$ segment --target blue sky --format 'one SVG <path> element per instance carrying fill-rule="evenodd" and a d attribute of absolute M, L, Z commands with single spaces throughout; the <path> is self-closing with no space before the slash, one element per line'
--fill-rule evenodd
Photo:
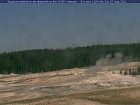
<path fill-rule="evenodd" d="M 32 49 L 53 48 L 61 48 L 81 46 L 85 46 L 94 44 L 98 44 L 131 43 L 140 42 L 140 4 L 0 4 L 0 52 L 7 51 L 12 51 Z"/>

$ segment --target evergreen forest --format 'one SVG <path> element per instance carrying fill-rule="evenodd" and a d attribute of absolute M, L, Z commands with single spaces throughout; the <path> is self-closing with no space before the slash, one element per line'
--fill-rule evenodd
<path fill-rule="evenodd" d="M 130 43 L 128 44 L 110 44 L 106 45 L 100 44 L 88 46 L 81 47 L 81 46 L 73 48 L 69 47 L 64 49 L 57 48 L 59 49 L 39 49 L 29 50 L 10 52 L 4 52 L 0 53 L 0 74 L 8 74 L 12 73 L 21 74 L 25 74 L 30 72 L 34 73 L 43 72 L 54 71 L 58 70 L 75 68 L 86 67 L 93 65 L 94 66 L 95 65 L 97 60 L 99 60 L 102 56 L 106 56 L 107 54 L 111 54 L 112 58 L 114 57 L 114 54 L 118 52 L 123 54 L 123 57 L 131 56 L 137 58 L 137 61 L 140 61 L 140 43 Z"/>

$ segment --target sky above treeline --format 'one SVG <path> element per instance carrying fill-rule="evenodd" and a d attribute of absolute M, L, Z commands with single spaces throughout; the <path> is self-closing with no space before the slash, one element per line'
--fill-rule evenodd
<path fill-rule="evenodd" d="M 140 4 L 0 4 L 0 52 L 6 51 L 10 52 L 11 51 L 15 51 L 32 49 L 36 49 L 53 48 L 53 49 L 70 47 L 85 46 L 95 44 L 108 44 L 131 43 L 135 43 L 140 42 Z"/>

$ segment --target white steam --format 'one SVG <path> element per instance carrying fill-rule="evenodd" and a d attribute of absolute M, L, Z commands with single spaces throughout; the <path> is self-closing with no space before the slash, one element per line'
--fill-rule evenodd
<path fill-rule="evenodd" d="M 122 54 L 120 53 L 115 53 L 115 57 L 113 59 L 110 57 L 113 57 L 109 54 L 104 57 L 102 57 L 96 62 L 95 66 L 88 67 L 90 68 L 88 69 L 87 73 L 93 73 L 98 71 L 102 69 L 100 68 L 103 68 L 105 66 L 113 66 L 113 68 L 116 68 L 118 66 L 114 66 L 121 63 L 128 63 L 133 61 L 134 59 L 136 62 L 137 59 L 130 56 L 128 57 L 123 58 Z"/>

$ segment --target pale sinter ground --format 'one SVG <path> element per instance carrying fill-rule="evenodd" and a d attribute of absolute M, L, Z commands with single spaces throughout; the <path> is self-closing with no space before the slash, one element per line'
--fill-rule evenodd
<path fill-rule="evenodd" d="M 58 96 L 64 94 L 79 93 L 83 93 L 88 91 L 92 91 L 104 89 L 108 89 L 125 87 L 132 86 L 140 86 L 140 76 L 135 76 L 118 74 L 112 74 L 112 71 L 108 71 L 103 69 L 100 71 L 96 73 L 92 74 L 88 74 L 84 73 L 89 69 L 87 68 L 76 68 L 74 69 L 64 70 L 52 72 L 43 73 L 39 73 L 22 75 L 13 75 L 15 74 L 7 75 L 1 75 L 0 78 L 0 103 L 7 103 L 7 102 L 11 103 L 14 101 L 16 101 L 30 99 L 48 96 L 53 96 L 51 95 Z M 45 99 L 36 101 L 35 99 L 35 102 L 30 102 L 30 105 L 40 105 L 41 102 L 42 104 L 42 105 L 51 105 L 53 102 L 53 105 L 100 105 L 102 104 L 97 102 L 81 99 L 67 98 L 60 99 L 54 98 L 51 100 Z M 25 105 L 29 105 L 26 102 Z M 14 105 L 19 105 L 15 103 Z M 43 103 L 49 103 L 47 104 L 43 104 Z"/>

